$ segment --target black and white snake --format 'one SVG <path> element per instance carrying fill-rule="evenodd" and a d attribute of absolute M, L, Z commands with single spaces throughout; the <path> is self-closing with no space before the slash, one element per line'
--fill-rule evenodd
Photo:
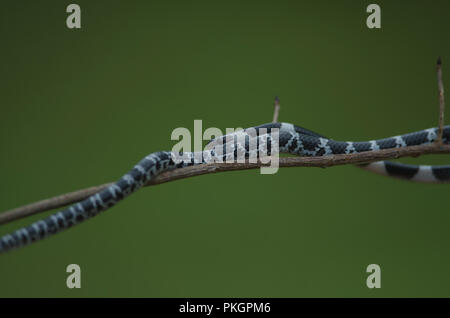
<path fill-rule="evenodd" d="M 6 234 L 0 238 L 0 253 L 24 246 L 37 241 L 80 223 L 113 206 L 121 200 L 137 190 L 154 177 L 162 172 L 188 166 L 209 163 L 213 161 L 225 161 L 236 160 L 239 152 L 248 158 L 253 154 L 258 155 L 264 149 L 264 153 L 270 155 L 274 145 L 278 142 L 279 152 L 303 156 L 320 156 L 355 153 L 402 147 L 432 143 L 437 138 L 437 128 L 433 128 L 388 138 L 363 142 L 345 142 L 329 139 L 309 130 L 287 123 L 271 123 L 254 127 L 225 136 L 217 138 L 203 152 L 185 152 L 182 156 L 182 160 L 175 160 L 181 156 L 171 152 L 158 152 L 152 153 L 144 158 L 114 184 L 82 201 L 10 234 Z M 381 161 L 363 165 L 365 169 L 389 176 L 404 178 L 414 181 L 427 182 L 450 182 L 450 166 L 417 166 Z M 450 126 L 445 126 L 443 133 L 443 143 L 450 144 Z M 277 139 L 273 138 L 274 127 L 279 134 Z M 218 151 L 217 144 L 222 146 L 223 142 L 223 151 Z M 247 132 L 256 130 L 256 136 Z M 250 146 L 256 141 L 256 149 Z M 264 134 L 257 134 L 261 130 L 265 130 Z"/>

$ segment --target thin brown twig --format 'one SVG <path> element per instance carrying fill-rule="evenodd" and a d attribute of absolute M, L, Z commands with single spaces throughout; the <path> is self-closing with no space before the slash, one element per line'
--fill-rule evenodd
<path fill-rule="evenodd" d="M 445 106 L 444 99 L 444 91 L 442 79 L 441 60 L 439 57 L 437 64 L 440 109 L 438 137 L 438 142 L 417 146 L 413 146 L 350 154 L 346 154 L 314 157 L 291 157 L 279 158 L 279 167 L 320 167 L 324 168 L 337 165 L 354 164 L 363 164 L 377 161 L 395 159 L 403 157 L 416 157 L 427 154 L 433 154 L 450 153 L 450 145 L 442 143 L 443 126 Z M 78 202 L 108 187 L 111 183 L 107 183 L 102 185 L 92 187 L 64 194 L 20 207 L 0 213 L 0 224 L 3 224 L 38 213 L 65 206 L 72 203 Z M 237 170 L 255 169 L 267 165 L 257 161 L 257 163 L 214 163 L 183 168 L 170 171 L 164 172 L 152 179 L 146 186 L 154 185 L 200 175 L 221 172 Z M 278 118 L 280 106 L 278 97 L 275 97 L 273 122 L 278 122 Z M 266 159 L 262 162 L 268 162 Z"/>
<path fill-rule="evenodd" d="M 97 186 L 90 187 L 85 189 L 67 193 L 50 198 L 39 201 L 16 208 L 0 213 L 0 225 L 8 223 L 18 219 L 30 216 L 38 213 L 43 212 L 65 206 L 74 203 L 78 202 L 86 198 L 91 195 L 96 193 L 104 189 L 108 186 L 114 183 L 108 183 Z"/>
<path fill-rule="evenodd" d="M 450 153 L 450 145 L 433 143 L 418 146 L 414 146 L 359 153 L 312 157 L 283 157 L 279 158 L 279 167 L 320 167 L 324 168 L 338 165 L 353 164 L 362 164 L 377 161 L 395 159 L 409 156 L 414 157 L 427 154 L 433 154 Z M 56 208 L 80 201 L 112 184 L 110 183 L 109 183 L 65 194 L 7 211 L 0 214 L 0 224 L 4 224 L 36 213 Z M 183 168 L 165 172 L 157 176 L 149 182 L 146 186 L 155 185 L 177 180 L 206 174 L 238 170 L 255 169 L 268 164 L 256 163 L 214 163 Z"/>
<path fill-rule="evenodd" d="M 445 107 L 444 94 L 444 88 L 442 78 L 442 62 L 440 56 L 437 61 L 437 79 L 438 83 L 439 105 L 439 121 L 438 134 L 436 142 L 442 144 L 443 140 L 442 138 L 443 134 L 444 118 Z"/>
<path fill-rule="evenodd" d="M 280 107 L 280 101 L 278 97 L 279 96 L 276 96 L 274 102 L 274 108 L 273 121 L 271 122 L 276 123 L 278 122 L 279 111 Z"/>

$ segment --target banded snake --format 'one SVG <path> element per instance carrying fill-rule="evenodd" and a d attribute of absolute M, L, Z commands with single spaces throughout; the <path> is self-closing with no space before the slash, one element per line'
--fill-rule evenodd
<path fill-rule="evenodd" d="M 114 184 L 80 202 L 74 204 L 60 211 L 4 236 L 0 237 L 0 253 L 24 246 L 52 235 L 82 222 L 113 206 L 127 196 L 135 192 L 151 179 L 162 172 L 188 166 L 203 164 L 213 161 L 237 160 L 238 150 L 247 158 L 254 154 L 258 155 L 263 147 L 269 156 L 273 147 L 277 143 L 280 152 L 303 156 L 323 156 L 337 154 L 346 154 L 426 144 L 434 142 L 437 137 L 437 128 L 432 128 L 389 138 L 360 142 L 345 142 L 332 140 L 309 130 L 287 123 L 270 123 L 250 128 L 256 131 L 256 135 L 248 133 L 251 129 L 242 130 L 235 133 L 214 139 L 203 152 L 186 152 L 182 154 L 182 160 L 173 160 L 181 155 L 165 151 L 151 153 L 144 158 Z M 404 178 L 414 181 L 437 183 L 450 181 L 450 165 L 444 166 L 421 166 L 382 161 L 362 165 L 365 169 L 388 176 Z M 450 144 L 450 126 L 445 126 L 443 132 L 443 143 Z M 217 151 L 217 145 L 223 145 L 223 151 Z M 274 127 L 278 134 L 278 138 L 273 138 Z M 251 148 L 252 141 L 256 141 L 256 149 Z M 266 132 L 262 134 L 258 133 L 262 128 Z"/>

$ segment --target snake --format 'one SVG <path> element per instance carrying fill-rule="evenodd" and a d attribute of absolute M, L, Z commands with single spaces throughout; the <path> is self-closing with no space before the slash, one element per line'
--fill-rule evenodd
<path fill-rule="evenodd" d="M 195 152 L 184 152 L 162 151 L 149 154 L 136 164 L 132 169 L 113 184 L 81 201 L 36 222 L 0 237 L 0 254 L 41 240 L 85 221 L 110 208 L 142 187 L 152 179 L 163 172 L 190 166 L 199 165 L 220 161 L 233 162 L 243 155 L 245 159 L 260 158 L 262 154 L 271 155 L 275 154 L 275 148 L 280 153 L 287 153 L 300 156 L 321 156 L 358 153 L 387 149 L 421 145 L 433 143 L 437 138 L 439 128 L 432 128 L 387 138 L 360 142 L 342 141 L 334 140 L 302 127 L 289 123 L 269 123 L 237 131 L 211 140 L 204 150 Z M 379 161 L 361 165 L 362 168 L 387 176 L 421 182 L 436 183 L 450 182 L 450 165 L 435 166 L 419 165 L 409 165 L 395 162 Z M 443 126 L 442 141 L 445 145 L 450 143 L 450 126 Z"/>

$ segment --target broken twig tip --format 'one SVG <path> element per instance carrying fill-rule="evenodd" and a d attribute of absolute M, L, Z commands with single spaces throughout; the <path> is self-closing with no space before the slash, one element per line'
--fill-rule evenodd
<path fill-rule="evenodd" d="M 444 118 L 445 107 L 444 94 L 444 88 L 442 78 L 442 61 L 440 57 L 439 57 L 437 61 L 437 65 L 436 69 L 437 75 L 439 103 L 439 122 L 438 135 L 436 141 L 438 144 L 442 144 L 443 140 L 442 138 L 443 134 Z"/>
<path fill-rule="evenodd" d="M 278 117 L 280 105 L 280 101 L 278 97 L 279 96 L 275 96 L 274 103 L 274 112 L 273 121 L 271 121 L 275 123 L 278 122 Z"/>

